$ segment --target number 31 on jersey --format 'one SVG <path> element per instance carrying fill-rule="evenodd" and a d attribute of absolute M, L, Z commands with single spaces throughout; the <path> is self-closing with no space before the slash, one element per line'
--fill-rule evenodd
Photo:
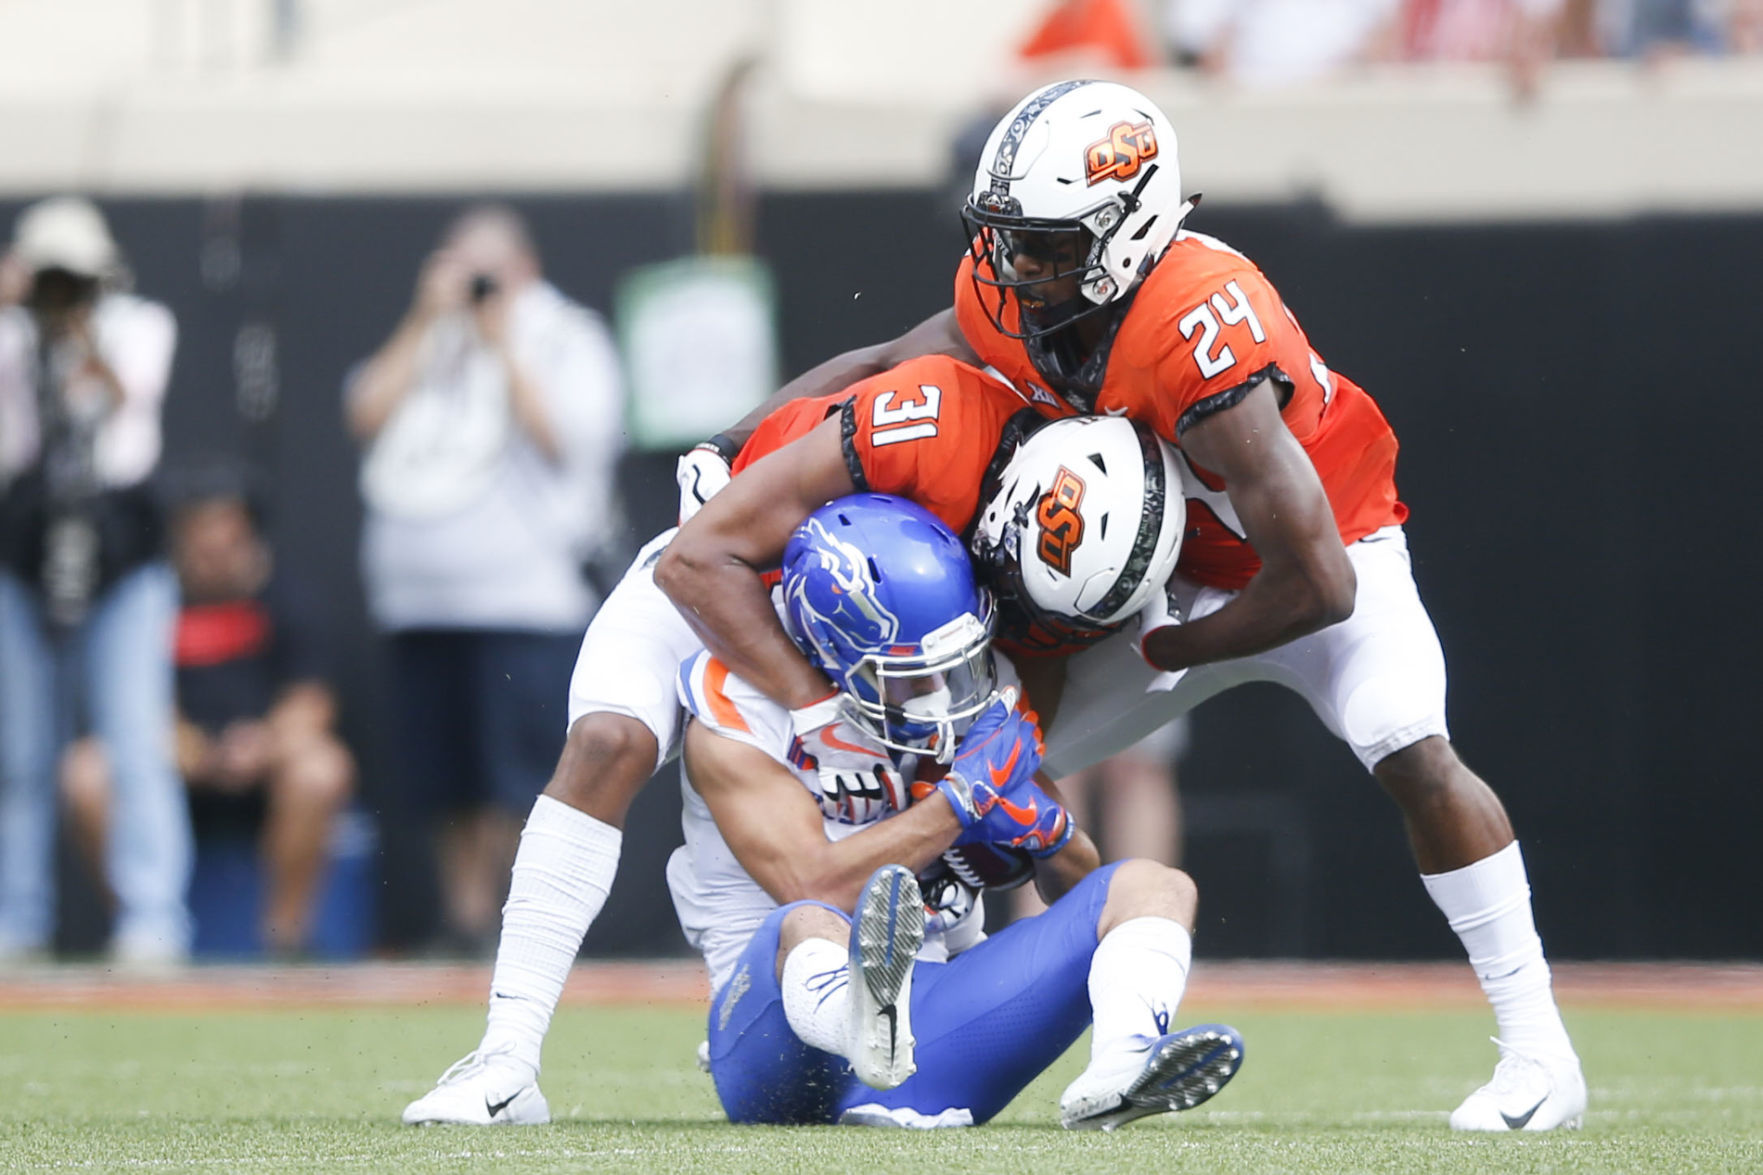
<path fill-rule="evenodd" d="M 873 407 L 871 446 L 880 446 L 935 436 L 942 395 L 940 387 L 921 383 L 916 390 L 886 391 L 876 397 Z"/>

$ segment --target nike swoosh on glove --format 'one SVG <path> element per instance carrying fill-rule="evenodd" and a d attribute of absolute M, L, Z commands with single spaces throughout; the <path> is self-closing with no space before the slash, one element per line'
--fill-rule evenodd
<path fill-rule="evenodd" d="M 1003 843 L 1042 857 L 1058 851 L 1071 837 L 1073 829 L 1064 809 L 1032 781 L 1043 753 L 1035 714 L 1014 709 L 1015 690 L 1007 690 L 974 724 L 962 738 L 950 770 L 936 785 L 954 809 L 963 829 L 956 845 L 984 842 Z"/>

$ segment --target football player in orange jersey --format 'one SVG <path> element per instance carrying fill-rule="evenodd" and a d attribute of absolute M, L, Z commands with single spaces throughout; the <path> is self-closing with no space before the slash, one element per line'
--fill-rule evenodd
<path fill-rule="evenodd" d="M 481 1044 L 403 1112 L 406 1124 L 534 1124 L 549 1121 L 549 1108 L 537 1084 L 543 1038 L 580 943 L 605 902 L 621 854 L 623 821 L 630 804 L 657 767 L 676 750 L 682 721 L 674 684 L 680 663 L 703 647 L 683 616 L 655 586 L 668 565 L 661 552 L 678 539 L 670 529 L 644 547 L 587 630 L 570 685 L 568 737 L 556 771 L 527 820 L 514 866 L 491 985 L 488 1021 Z M 860 489 L 902 495 L 928 510 L 956 532 L 965 532 L 980 506 L 985 472 L 1040 413 L 1012 387 L 972 367 L 932 354 L 825 397 L 788 401 L 765 416 L 733 465 L 742 474 L 703 520 L 681 533 L 734 534 L 744 543 L 736 555 L 772 567 L 794 528 L 817 506 Z M 1099 493 L 1119 481 L 1124 534 L 1148 528 L 1158 537 L 1156 582 L 1169 574 L 1179 542 L 1180 518 L 1142 490 L 1144 476 L 1171 477 L 1175 457 L 1146 436 L 1156 460 L 1137 470 L 1118 460 L 1111 477 L 1094 477 Z M 850 762 L 849 748 L 859 742 L 830 716 L 800 730 L 827 795 L 841 795 L 864 755 Z M 756 576 L 728 593 L 737 603 L 759 604 L 774 628 L 768 584 Z M 682 475 L 682 515 L 703 504 L 715 482 Z M 1105 431 L 1139 455 L 1138 428 L 1123 421 L 1099 421 Z M 760 530 L 746 520 L 782 510 L 782 529 Z M 1141 602 L 1155 584 L 1133 582 L 1128 594 Z M 1056 416 L 1070 411 L 1055 403 L 1040 408 Z M 1086 547 L 1087 567 L 1105 572 Z M 1118 551 L 1120 543 L 1091 545 Z"/>
<path fill-rule="evenodd" d="M 1194 203 L 1182 199 L 1173 127 L 1147 98 L 1116 83 L 1068 81 L 1038 89 L 1004 116 L 986 144 L 965 213 L 974 243 L 955 280 L 954 305 L 892 342 L 838 356 L 792 382 L 779 395 L 819 394 L 914 355 L 936 352 L 995 367 L 1029 399 L 1142 420 L 1181 450 L 1189 477 L 1188 531 L 1169 593 L 1154 593 L 1135 640 L 1113 639 L 1070 660 L 1060 698 L 1047 683 L 1027 682 L 1038 709 L 1048 716 L 1048 765 L 1055 776 L 1095 762 L 1227 687 L 1269 679 L 1301 693 L 1401 807 L 1424 886 L 1460 938 L 1497 1018 L 1500 1055 L 1493 1080 L 1467 1097 L 1450 1118 L 1457 1130 L 1540 1130 L 1580 1125 L 1587 1097 L 1579 1062 L 1555 1004 L 1517 842 L 1500 799 L 1458 758 L 1447 736 L 1443 653 L 1413 584 L 1393 478 L 1396 438 L 1365 391 L 1326 366 L 1261 270 L 1223 243 L 1181 227 Z M 829 684 L 780 637 L 761 633 L 767 618 L 727 597 L 698 620 L 710 647 L 781 704 L 804 709 L 829 693 Z M 710 547 L 681 554 L 668 593 L 684 606 L 702 601 L 728 551 Z M 714 455 L 698 451 L 686 463 L 714 468 Z"/>

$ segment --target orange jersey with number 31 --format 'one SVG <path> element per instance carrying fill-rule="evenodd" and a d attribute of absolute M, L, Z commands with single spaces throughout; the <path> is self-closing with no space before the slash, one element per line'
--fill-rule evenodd
<path fill-rule="evenodd" d="M 1334 512 L 1343 543 L 1350 543 L 1408 517 L 1393 484 L 1398 441 L 1368 393 L 1325 366 L 1274 288 L 1251 261 L 1214 238 L 1182 230 L 1137 290 L 1113 337 L 1093 412 L 1137 418 L 1179 447 L 1182 433 L 1199 421 L 1240 401 L 1259 382 L 1271 378 L 1279 392 L 1289 388 L 1281 418 L 1312 460 Z M 1196 582 L 1228 589 L 1243 588 L 1261 566 L 1225 493 L 1224 481 L 1188 459 L 1195 481 L 1190 487 L 1189 523 L 1177 569 Z M 999 332 L 973 288 L 971 255 L 956 275 L 955 306 L 960 329 L 981 358 L 1039 401 L 1049 382 L 1035 367 L 1023 342 Z M 1017 330 L 1015 301 L 1004 308 L 1005 326 Z"/>
<path fill-rule="evenodd" d="M 831 395 L 787 402 L 762 421 L 733 464 L 734 473 L 804 435 L 830 417 L 839 416 L 845 460 L 858 490 L 902 496 L 929 510 L 960 536 L 966 532 L 979 509 L 982 483 L 1013 417 L 1032 407 L 1041 415 L 1070 415 L 1064 404 L 1033 403 L 1007 384 L 971 366 L 945 356 L 933 355 L 910 360 Z"/>

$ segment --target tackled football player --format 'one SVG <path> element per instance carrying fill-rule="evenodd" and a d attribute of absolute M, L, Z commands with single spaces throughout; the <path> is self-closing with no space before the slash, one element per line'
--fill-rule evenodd
<path fill-rule="evenodd" d="M 973 245 L 955 280 L 954 305 L 895 341 L 831 359 L 784 389 L 790 395 L 825 393 L 879 365 L 929 350 L 992 366 L 1028 398 L 1141 421 L 1182 452 L 1191 505 L 1175 577 L 1148 604 L 1135 639 L 1116 637 L 1068 661 L 1062 698 L 1033 682 L 1029 694 L 1048 716 L 1048 766 L 1056 776 L 1096 762 L 1218 692 L 1251 680 L 1270 680 L 1300 693 L 1400 806 L 1425 889 L 1459 937 L 1497 1019 L 1500 1057 L 1493 1077 L 1450 1115 L 1454 1129 L 1506 1131 L 1578 1126 L 1587 1100 L 1579 1062 L 1555 1004 L 1519 847 L 1501 800 L 1453 751 L 1445 718 L 1446 677 L 1441 647 L 1413 580 L 1393 474 L 1398 443 L 1374 401 L 1352 381 L 1327 367 L 1262 271 L 1221 241 L 1181 227 L 1195 204 L 1182 198 L 1173 127 L 1143 95 L 1114 83 L 1071 81 L 1037 89 L 1000 121 L 986 145 L 964 213 Z M 675 548 L 668 589 L 731 667 L 781 702 L 804 708 L 827 694 L 828 684 L 776 634 L 756 632 L 757 599 L 706 597 L 735 552 L 694 545 Z M 1008 521 L 991 556 L 1029 582 L 1036 502 L 1053 488 L 1045 478 L 1023 477 L 987 507 Z M 1044 581 L 1039 604 L 1072 614 L 1070 586 Z M 702 477 L 715 474 L 715 453 L 701 448 L 688 461 Z M 718 443 L 726 449 L 742 438 L 740 426 Z"/>
<path fill-rule="evenodd" d="M 835 698 L 849 770 L 878 780 L 874 797 L 826 793 L 787 712 L 702 651 L 680 668 L 681 693 L 693 715 L 684 738 L 686 843 L 669 861 L 668 881 L 686 936 L 703 951 L 712 979 L 707 1063 L 724 1109 L 733 1122 L 940 1126 L 985 1123 L 1094 1023 L 1090 1064 L 1060 1099 L 1064 1126 L 1105 1128 L 1205 1101 L 1237 1071 L 1242 1039 L 1224 1025 L 1170 1031 L 1190 965 L 1195 886 L 1181 871 L 1137 859 L 1098 869 L 1095 848 L 1035 779 L 1040 747 L 1035 719 L 998 680 L 991 651 L 992 598 L 975 579 L 965 544 L 931 513 L 899 497 L 859 493 L 821 507 L 793 532 L 782 559 L 779 612 L 790 640 L 840 687 Z M 982 897 L 969 878 L 1001 868 L 1018 876 L 1030 867 L 1052 907 L 985 939 Z"/>
<path fill-rule="evenodd" d="M 657 584 L 674 531 L 649 542 L 599 610 L 584 639 L 570 686 L 567 741 L 554 776 L 528 816 L 513 869 L 481 1044 L 403 1111 L 405 1123 L 528 1124 L 549 1121 L 549 1108 L 537 1085 L 544 1037 L 583 938 L 605 902 L 619 859 L 624 815 L 642 786 L 678 745 L 681 710 L 674 686 L 678 665 L 703 645 Z M 927 508 L 957 532 L 965 532 L 979 507 L 986 471 L 1038 415 L 1020 392 L 974 368 L 931 354 L 819 400 L 790 400 L 766 417 L 735 464 L 742 472 L 721 501 L 686 529 L 741 538 L 733 571 L 777 567 L 790 533 L 816 507 L 860 488 L 899 494 Z M 1120 613 L 1132 613 L 1173 565 L 1180 534 L 1179 496 L 1166 513 L 1163 495 L 1145 495 L 1142 479 L 1171 477 L 1175 454 L 1131 422 L 1099 420 L 1085 427 L 1081 447 L 1127 453 L 1110 485 L 1121 502 L 1121 539 L 1091 546 L 1123 572 L 1131 536 L 1147 526 L 1159 536 L 1152 576 L 1131 580 Z M 850 740 L 833 704 L 810 710 L 800 729 L 829 803 L 868 803 L 874 780 L 848 763 Z M 729 588 L 764 609 L 762 621 L 786 641 L 769 601 L 769 584 L 756 573 Z M 1057 402 L 1041 409 L 1069 413 Z"/>

